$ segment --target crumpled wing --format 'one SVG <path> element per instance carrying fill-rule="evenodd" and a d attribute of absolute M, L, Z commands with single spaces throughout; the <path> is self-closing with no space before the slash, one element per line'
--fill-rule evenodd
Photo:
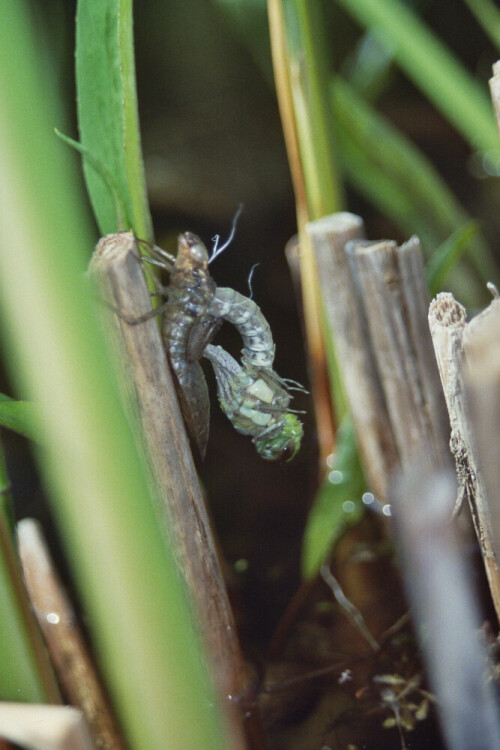
<path fill-rule="evenodd" d="M 199 318 L 190 329 L 187 342 L 187 362 L 196 362 L 202 357 L 206 348 L 211 342 L 217 333 L 223 322 L 222 318 L 215 318 L 211 316 L 205 315 Z"/>
<path fill-rule="evenodd" d="M 191 436 L 197 445 L 201 458 L 205 458 L 206 450 L 209 434 L 210 406 L 208 388 L 202 368 L 198 362 L 189 363 L 187 372 L 182 384 L 176 379 L 176 388 L 182 415 Z"/>

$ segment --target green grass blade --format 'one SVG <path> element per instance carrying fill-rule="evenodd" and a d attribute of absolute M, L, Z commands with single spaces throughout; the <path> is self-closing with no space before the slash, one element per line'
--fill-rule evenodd
<path fill-rule="evenodd" d="M 392 48 L 396 63 L 468 141 L 473 149 L 485 151 L 498 150 L 498 138 L 492 108 L 486 90 L 481 87 L 464 68 L 462 64 L 402 0 L 337 0 L 359 23 L 377 33 Z"/>
<path fill-rule="evenodd" d="M 478 231 L 478 224 L 474 221 L 470 221 L 460 228 L 455 232 L 437 248 L 430 259 L 426 269 L 427 278 L 431 296 L 433 297 L 440 291 L 442 291 L 444 282 L 447 276 L 470 246 Z"/>
<path fill-rule="evenodd" d="M 334 139 L 334 121 L 329 98 L 325 94 L 328 86 L 329 74 L 327 60 L 327 45 L 320 3 L 311 3 L 306 0 L 283 0 L 283 7 L 286 31 L 290 76 L 296 123 L 310 219 L 315 219 L 342 209 L 343 201 L 343 191 L 337 168 L 337 160 Z"/>
<path fill-rule="evenodd" d="M 447 237 L 470 218 L 429 161 L 409 140 L 361 98 L 351 85 L 337 77 L 331 89 L 337 124 L 337 133 L 344 171 L 348 180 L 354 187 L 380 210 L 387 215 L 407 234 L 417 233 L 421 239 L 425 251 L 429 254 Z M 470 260 L 475 266 L 484 281 L 495 276 L 495 268 L 488 250 L 481 237 L 477 236 L 470 246 Z"/>
<path fill-rule="evenodd" d="M 0 394 L 0 424 L 1 426 L 14 431 L 33 440 L 38 440 L 39 430 L 37 423 L 35 405 L 30 402 L 14 400 L 4 394 Z"/>
<path fill-rule="evenodd" d="M 353 50 L 349 52 L 339 71 L 341 75 L 366 101 L 375 102 L 387 88 L 393 76 L 394 64 L 393 51 L 373 30 L 368 30 L 363 35 Z"/>
<path fill-rule="evenodd" d="M 137 236 L 148 240 L 152 240 L 152 226 L 147 201 L 139 135 L 133 48 L 132 0 L 79 0 L 77 9 L 76 64 L 78 118 L 81 144 L 103 165 L 112 177 L 125 212 L 122 226 L 118 225 L 115 199 L 102 176 L 88 160 L 84 159 L 84 170 L 88 191 L 100 231 L 103 235 L 125 229 L 133 229 Z"/>
<path fill-rule="evenodd" d="M 337 542 L 348 527 L 356 523 L 362 516 L 364 507 L 361 498 L 365 485 L 356 446 L 354 432 L 351 421 L 347 417 L 337 435 L 338 440 L 335 452 L 335 461 L 317 494 L 309 514 L 304 535 L 302 551 L 302 574 L 305 579 L 314 577 L 318 572 Z"/>
<path fill-rule="evenodd" d="M 76 176 L 68 169 L 72 153 L 54 137 L 50 103 L 55 95 L 51 78 L 42 76 L 36 57 L 37 45 L 25 4 L 5 0 L 0 42 L 6 63 L 0 67 L 0 151 L 2 155 L 0 217 L 0 318 L 2 342 L 11 376 L 19 392 L 36 402 L 44 450 L 39 452 L 39 462 L 100 669 L 129 746 L 143 750 L 199 748 L 221 750 L 224 745 L 218 709 L 170 548 L 160 532 L 135 441 L 125 417 L 96 316 L 96 311 L 82 273 L 91 243 L 89 229 L 80 216 Z"/>
<path fill-rule="evenodd" d="M 3 454 L 0 447 L 0 642 L 0 700 L 45 703 L 59 703 L 61 699 L 50 661 L 37 624 L 34 617 L 24 585 L 21 568 L 17 553 L 14 534 L 13 515 L 9 486 Z"/>
<path fill-rule="evenodd" d="M 232 26 L 238 39 L 247 49 L 264 78 L 271 88 L 273 87 L 273 73 L 270 49 L 263 41 L 267 39 L 269 34 L 266 11 L 267 0 L 248 0 L 244 3 L 239 0 L 214 0 L 215 4 L 219 7 L 225 18 Z"/>
<path fill-rule="evenodd" d="M 490 0 L 464 0 L 464 1 L 482 28 L 484 32 L 490 39 L 499 51 L 500 49 L 500 10 L 496 4 Z"/>
<path fill-rule="evenodd" d="M 123 110 L 123 139 L 125 158 L 125 169 L 130 195 L 132 222 L 136 236 L 150 241 L 154 240 L 146 186 L 140 136 L 136 84 L 133 27 L 133 5 L 132 0 L 121 0 L 118 4 L 118 51 L 120 55 L 120 66 Z"/>
<path fill-rule="evenodd" d="M 62 133 L 56 128 L 54 132 L 58 137 L 77 151 L 84 157 L 87 164 L 91 166 L 102 179 L 114 201 L 116 225 L 121 228 L 127 224 L 125 207 L 121 197 L 119 189 L 115 182 L 113 177 L 104 164 L 79 142 Z"/>

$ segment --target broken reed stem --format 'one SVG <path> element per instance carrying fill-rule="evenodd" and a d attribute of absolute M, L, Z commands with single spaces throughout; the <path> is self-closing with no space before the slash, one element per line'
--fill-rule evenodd
<path fill-rule="evenodd" d="M 26 584 L 34 611 L 48 648 L 59 681 L 69 702 L 83 711 L 97 747 L 101 750 L 121 750 L 125 748 L 87 647 L 77 624 L 75 615 L 50 556 L 40 525 L 32 519 L 24 519 L 17 525 L 19 549 Z"/>
<path fill-rule="evenodd" d="M 187 438 L 157 322 L 154 318 L 140 325 L 131 325 L 110 310 L 106 310 L 116 350 L 122 354 L 124 379 L 128 383 L 130 400 L 136 407 L 146 453 L 156 482 L 158 512 L 165 534 L 171 538 L 179 569 L 194 604 L 202 637 L 209 655 L 216 685 L 225 696 L 241 696 L 247 692 L 249 680 L 219 564 L 214 540 Z M 101 296 L 127 320 L 133 320 L 151 310 L 151 303 L 133 234 L 129 232 L 101 238 L 89 268 Z"/>
<path fill-rule="evenodd" d="M 492 66 L 493 72 L 493 77 L 489 81 L 490 92 L 499 133 L 500 137 L 500 61 L 496 61 Z"/>
<path fill-rule="evenodd" d="M 10 519 L 10 497 L 3 496 L 0 501 L 8 499 L 9 509 L 6 503 L 0 514 L 0 553 L 5 572 L 8 577 L 9 585 L 4 578 L 3 586 L 11 586 L 12 618 L 9 625 L 8 615 L 4 610 L 9 606 L 8 589 L 4 590 L 2 607 L 0 614 L 4 619 L 2 627 L 5 637 L 20 638 L 31 651 L 32 667 L 28 667 L 26 662 L 22 663 L 17 656 L 13 658 L 12 664 L 18 663 L 18 669 L 26 670 L 29 668 L 33 670 L 33 683 L 26 685 L 26 690 L 20 687 L 19 692 L 25 699 L 38 700 L 57 705 L 63 702 L 59 685 L 42 636 L 35 618 L 24 579 Z M 10 493 L 8 485 L 4 484 L 3 490 L 5 494 Z M 23 634 L 18 632 L 18 625 L 25 630 Z"/>
<path fill-rule="evenodd" d="M 98 750 L 92 739 L 83 713 L 80 709 L 70 706 L 53 706 L 36 704 L 0 702 L 0 735 L 19 746 L 41 750 Z"/>
<path fill-rule="evenodd" d="M 450 462 L 448 443 L 449 425 L 427 322 L 428 294 L 419 240 L 414 237 L 400 247 L 390 240 L 371 243 L 356 241 L 347 244 L 346 248 L 355 285 L 360 291 L 375 359 L 402 467 L 409 466 L 424 448 L 429 450 L 437 467 L 445 468 Z"/>
<path fill-rule="evenodd" d="M 352 277 L 345 251 L 346 242 L 364 237 L 364 226 L 361 218 L 346 212 L 340 212 L 307 224 L 306 229 L 314 250 L 325 310 L 329 325 L 329 333 L 333 338 L 338 365 L 342 373 L 344 386 L 366 475 L 371 489 L 381 499 L 386 499 L 390 477 L 398 462 L 398 457 L 380 381 L 376 367 L 361 299 Z"/>
<path fill-rule="evenodd" d="M 498 435 L 498 427 L 500 421 L 500 301 L 495 289 L 496 296 L 487 309 L 466 325 L 463 338 L 464 362 L 464 377 L 468 410 L 473 442 L 472 446 L 478 465 L 482 487 L 485 493 L 488 526 L 487 530 L 491 533 L 491 550 L 494 556 L 488 560 L 491 570 L 492 594 L 500 621 L 500 572 L 499 568 L 500 554 L 500 454 Z"/>
<path fill-rule="evenodd" d="M 475 446 L 474 437 L 468 407 L 463 376 L 465 332 L 467 328 L 465 310 L 450 293 L 441 293 L 432 302 L 429 309 L 429 324 L 450 419 L 451 429 L 450 447 L 455 458 L 457 475 L 459 483 L 459 498 L 467 497 L 484 562 L 486 572 L 497 616 L 500 622 L 500 575 L 497 556 L 494 545 L 490 514 L 483 474 L 477 464 L 481 454 Z M 496 445 L 497 424 L 492 423 L 491 438 Z M 476 430 L 478 435 L 482 434 L 483 426 L 477 423 Z M 470 341 L 473 333 L 473 320 L 468 336 Z M 491 492 L 497 492 L 494 484 Z M 478 439 L 477 446 L 481 445 Z"/>
<path fill-rule="evenodd" d="M 437 705 L 447 747 L 454 750 L 489 750 L 500 746 L 500 724 L 498 704 L 493 681 L 489 679 L 486 653 L 477 631 L 480 615 L 475 586 L 463 550 L 457 527 L 450 523 L 456 492 L 456 485 L 451 474 L 434 471 L 429 455 L 422 463 L 417 462 L 397 480 L 391 497 L 406 585 L 432 689 L 437 698 Z"/>
<path fill-rule="evenodd" d="M 331 329 L 365 471 L 370 485 L 379 498 L 386 499 L 392 474 L 398 465 L 409 466 L 424 448 L 429 450 L 437 467 L 445 467 L 451 460 L 448 446 L 449 424 L 427 323 L 428 293 L 419 239 L 414 237 L 400 247 L 389 241 L 371 243 L 363 240 L 364 230 L 361 218 L 348 213 L 338 213 L 308 224 L 306 230 L 314 248 L 324 302 Z"/>

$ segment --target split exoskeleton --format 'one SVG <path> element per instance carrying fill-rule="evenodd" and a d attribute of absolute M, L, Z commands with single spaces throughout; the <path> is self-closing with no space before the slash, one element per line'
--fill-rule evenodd
<path fill-rule="evenodd" d="M 269 324 L 255 302 L 232 289 L 217 287 L 209 272 L 209 257 L 206 247 L 196 235 L 188 232 L 180 235 L 176 257 L 157 247 L 150 248 L 144 260 L 160 267 L 169 273 L 169 284 L 164 287 L 157 283 L 157 292 L 165 299 L 156 312 L 163 312 L 162 335 L 169 362 L 174 373 L 179 400 L 185 422 L 203 457 L 205 453 L 209 430 L 209 401 L 207 385 L 199 360 L 205 356 L 213 367 L 216 378 L 219 404 L 238 432 L 251 437 L 259 455 L 268 460 L 290 460 L 299 449 L 302 436 L 302 424 L 290 407 L 292 382 L 281 379 L 273 370 L 275 348 Z M 242 337 L 241 365 L 221 347 L 210 344 L 224 321 L 232 324 Z"/>

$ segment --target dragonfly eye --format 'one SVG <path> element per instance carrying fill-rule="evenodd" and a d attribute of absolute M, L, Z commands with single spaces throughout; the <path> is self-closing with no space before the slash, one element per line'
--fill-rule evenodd
<path fill-rule="evenodd" d="M 295 455 L 296 449 L 296 445 L 294 441 L 290 440 L 284 447 L 280 453 L 276 458 L 280 461 L 287 461 L 291 459 Z"/>
<path fill-rule="evenodd" d="M 206 248 L 201 242 L 198 244 L 190 247 L 190 254 L 193 260 L 200 263 L 208 263 L 208 254 Z"/>

